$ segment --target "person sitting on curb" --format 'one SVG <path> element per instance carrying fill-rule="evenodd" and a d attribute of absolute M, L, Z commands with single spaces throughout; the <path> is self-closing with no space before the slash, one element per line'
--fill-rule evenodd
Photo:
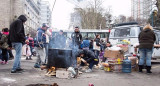
<path fill-rule="evenodd" d="M 96 57 L 94 53 L 95 52 L 91 52 L 93 51 L 86 49 L 82 49 L 84 50 L 80 50 L 76 53 L 76 57 L 81 57 L 81 62 L 80 66 L 84 66 L 88 64 L 89 64 L 89 69 L 84 72 L 92 72 L 92 70 L 93 66 L 98 64 L 99 62 L 98 58 L 96 58 Z"/>

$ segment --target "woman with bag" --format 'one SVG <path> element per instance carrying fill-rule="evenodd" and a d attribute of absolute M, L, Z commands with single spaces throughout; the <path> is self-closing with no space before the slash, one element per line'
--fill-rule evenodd
<path fill-rule="evenodd" d="M 95 55 L 98 59 L 99 57 L 99 55 L 101 47 L 100 39 L 100 35 L 96 35 L 96 37 L 93 44 L 93 49 L 95 53 Z"/>

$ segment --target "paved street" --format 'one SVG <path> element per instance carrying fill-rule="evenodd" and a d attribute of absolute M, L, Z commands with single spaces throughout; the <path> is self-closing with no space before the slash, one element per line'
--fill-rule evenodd
<path fill-rule="evenodd" d="M 94 69 L 94 72 L 90 73 L 84 73 L 79 77 L 76 79 L 59 79 L 55 77 L 49 77 L 45 76 L 46 70 L 35 69 L 33 66 L 35 61 L 35 58 L 37 57 L 33 57 L 33 60 L 25 60 L 24 56 L 23 58 L 22 56 L 22 68 L 26 69 L 25 70 L 23 73 L 19 74 L 11 74 L 10 72 L 13 62 L 13 60 L 9 61 L 9 64 L 5 65 L 0 65 L 0 86 L 24 86 L 30 84 L 36 84 L 40 83 L 47 84 L 58 83 L 59 86 L 88 86 L 89 83 L 93 83 L 96 86 L 159 86 L 160 84 L 160 62 L 159 64 L 160 60 L 159 59 L 153 63 L 153 65 L 152 74 L 148 75 L 145 73 L 142 74 L 142 73 L 133 72 L 129 74 L 119 73 L 105 72 L 102 70 L 98 70 Z"/>

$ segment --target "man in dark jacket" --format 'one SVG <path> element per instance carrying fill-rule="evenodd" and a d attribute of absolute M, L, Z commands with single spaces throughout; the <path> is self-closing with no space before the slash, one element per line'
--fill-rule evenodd
<path fill-rule="evenodd" d="M 66 47 L 66 38 L 63 34 L 63 30 L 60 30 L 59 34 L 57 36 L 56 34 L 55 41 L 55 47 L 57 48 L 61 48 L 61 49 Z"/>
<path fill-rule="evenodd" d="M 79 30 L 79 27 L 75 27 L 75 29 L 71 36 L 72 40 L 73 47 L 80 47 L 80 45 L 82 41 L 82 36 Z"/>
<path fill-rule="evenodd" d="M 93 51 L 86 49 L 82 49 L 84 50 L 79 50 L 76 54 L 75 56 L 77 57 L 81 57 L 82 61 L 81 62 L 81 66 L 83 66 L 87 64 L 89 64 L 89 69 L 84 72 L 92 72 L 92 70 L 93 66 L 98 64 L 99 61 L 98 58 L 97 59 L 94 53 L 95 52 L 91 52 Z"/>
<path fill-rule="evenodd" d="M 21 57 L 22 46 L 25 42 L 25 38 L 24 25 L 23 25 L 27 20 L 27 19 L 24 15 L 20 15 L 18 18 L 18 19 L 11 23 L 10 27 L 9 36 L 9 42 L 10 48 L 12 44 L 12 48 L 13 46 L 16 52 L 16 55 L 14 60 L 13 69 L 12 67 L 11 73 L 15 73 L 22 70 L 21 67 L 20 61 Z"/>
<path fill-rule="evenodd" d="M 145 62 L 146 62 L 146 65 L 147 73 L 153 73 L 149 70 L 151 70 L 151 58 L 152 56 L 154 43 L 156 39 L 154 32 L 152 30 L 153 28 L 149 25 L 151 24 L 149 24 L 145 26 L 142 31 L 139 35 L 138 40 L 139 38 L 139 45 L 140 43 L 139 48 L 140 55 L 139 68 L 139 72 L 142 72 L 142 69 Z"/>
<path fill-rule="evenodd" d="M 76 63 L 77 60 L 75 56 L 75 54 L 79 49 L 80 45 L 82 41 L 82 36 L 80 32 L 78 27 L 75 27 L 75 29 L 73 33 L 71 34 L 72 44 L 72 61 L 73 67 L 76 67 L 77 65 L 77 61 Z"/>

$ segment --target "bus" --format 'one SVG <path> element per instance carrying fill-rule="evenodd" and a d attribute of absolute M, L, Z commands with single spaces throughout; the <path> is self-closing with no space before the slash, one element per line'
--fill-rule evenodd
<path fill-rule="evenodd" d="M 109 30 L 104 30 L 90 29 L 80 29 L 80 31 L 82 35 L 82 39 L 84 40 L 86 38 L 90 39 L 88 40 L 94 39 L 97 34 L 99 34 L 101 38 L 101 39 L 105 40 L 104 39 L 109 37 L 109 32 L 110 34 Z M 64 30 L 64 32 L 63 30 L 64 34 L 67 38 L 71 38 L 71 34 L 75 31 L 73 30 Z M 60 31 L 58 30 L 53 30 L 52 32 L 55 37 L 58 33 Z"/>

